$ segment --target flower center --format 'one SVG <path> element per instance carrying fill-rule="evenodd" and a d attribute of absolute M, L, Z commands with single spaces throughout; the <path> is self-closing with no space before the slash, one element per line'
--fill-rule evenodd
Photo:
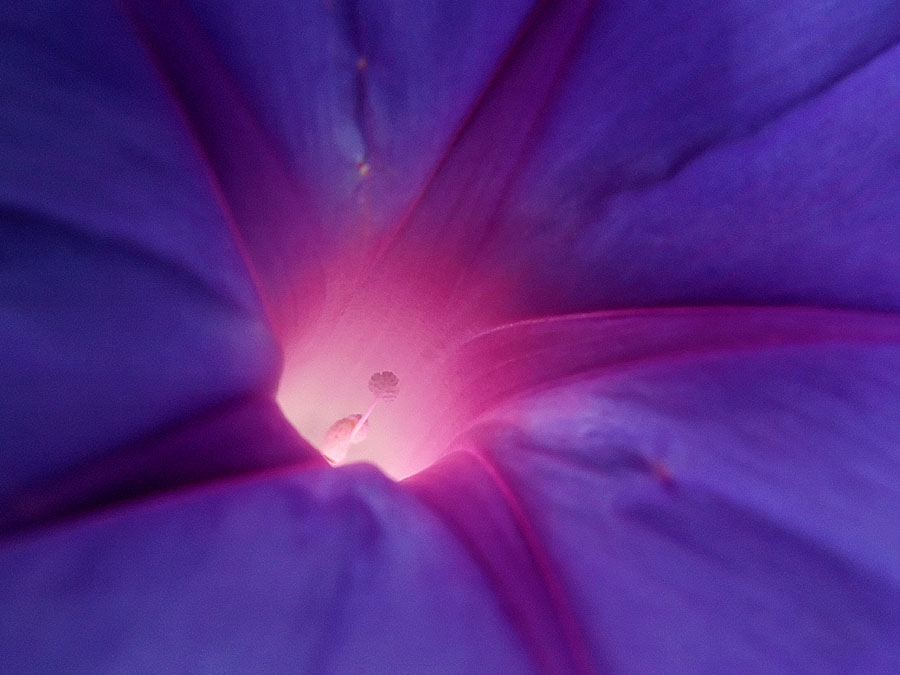
<path fill-rule="evenodd" d="M 454 344 L 441 322 L 441 306 L 433 301 L 410 301 L 399 292 L 355 297 L 349 306 L 334 309 L 330 318 L 327 310 L 309 333 L 295 343 L 285 345 L 285 364 L 277 399 L 284 413 L 305 438 L 336 463 L 364 461 L 376 464 L 388 475 L 398 479 L 420 470 L 437 458 L 433 454 L 449 440 L 446 410 L 450 396 L 451 378 L 444 374 L 443 361 L 447 346 Z"/>
<path fill-rule="evenodd" d="M 321 449 L 325 457 L 333 464 L 343 462 L 351 446 L 361 443 L 367 439 L 369 426 L 368 420 L 379 402 L 391 402 L 396 399 L 399 392 L 399 380 L 393 372 L 384 371 L 373 374 L 369 381 L 369 391 L 373 394 L 374 398 L 365 413 L 349 415 L 332 424 L 326 432 L 322 442 Z"/>
<path fill-rule="evenodd" d="M 368 461 L 379 466 L 389 476 L 401 479 L 428 466 L 442 455 L 447 446 L 469 421 L 465 386 L 482 368 L 459 358 L 456 350 L 472 335 L 497 321 L 493 314 L 509 296 L 493 278 L 483 280 L 465 264 L 432 256 L 385 257 L 371 268 L 353 259 L 328 263 L 325 297 L 293 339 L 284 339 L 285 362 L 277 399 L 286 416 L 309 442 L 338 462 Z M 379 400 L 366 384 L 374 374 L 398 378 L 402 391 L 394 402 Z"/>

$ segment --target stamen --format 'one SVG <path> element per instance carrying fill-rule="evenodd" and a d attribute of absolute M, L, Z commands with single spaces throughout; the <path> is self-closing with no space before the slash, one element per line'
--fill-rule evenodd
<path fill-rule="evenodd" d="M 369 383 L 369 389 L 375 398 L 364 414 L 353 414 L 340 419 L 331 426 L 325 434 L 322 450 L 327 460 L 334 465 L 344 460 L 351 445 L 357 444 L 365 440 L 368 435 L 368 420 L 377 405 L 381 401 L 390 402 L 396 399 L 399 393 L 399 380 L 395 374 L 389 371 L 382 371 L 371 376 Z"/>

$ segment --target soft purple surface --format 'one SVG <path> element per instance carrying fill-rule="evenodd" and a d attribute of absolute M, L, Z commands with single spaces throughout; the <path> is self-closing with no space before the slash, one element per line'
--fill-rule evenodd
<path fill-rule="evenodd" d="M 0 135 L 2 223 L 0 230 L 0 290 L 2 301 L 0 328 L 0 418 L 4 451 L 0 457 L 0 495 L 201 411 L 275 382 L 278 354 L 238 247 L 189 131 L 123 17 L 105 2 L 63 3 L 14 3 L 3 10 L 0 79 Z"/>
<path fill-rule="evenodd" d="M 520 501 L 530 527 L 551 559 L 595 654 L 609 672 L 658 673 L 666 663 L 677 672 L 894 672 L 900 663 L 896 645 L 900 609 L 897 529 L 893 525 L 900 501 L 897 481 L 900 420 L 897 415 L 900 325 L 893 317 L 808 312 L 800 325 L 785 310 L 706 312 L 611 317 L 567 327 L 544 325 L 544 333 L 567 330 L 571 338 L 613 341 L 627 333 L 629 345 L 583 361 L 556 384 L 546 382 L 483 414 L 482 425 L 458 446 L 496 466 Z M 550 364 L 565 352 L 552 338 L 518 346 L 523 360 Z"/>
<path fill-rule="evenodd" d="M 0 667 L 8 672 L 325 672 L 894 673 L 900 670 L 900 318 L 900 189 L 899 12 L 893 2 L 684 2 L 404 3 L 74 2 L 10 3 L 0 15 L 0 523 Z M 263 302 L 281 332 L 307 334 L 330 288 L 348 272 L 328 264 L 348 252 L 383 275 L 413 268 L 461 298 L 487 280 L 514 282 L 518 293 L 495 298 L 488 314 L 510 320 L 435 355 L 458 374 L 452 424 L 468 429 L 431 468 L 401 484 L 368 467 L 326 468 L 270 403 L 281 357 Z"/>

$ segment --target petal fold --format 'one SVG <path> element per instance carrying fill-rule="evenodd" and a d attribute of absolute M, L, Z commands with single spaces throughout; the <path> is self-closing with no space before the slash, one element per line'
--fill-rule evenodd
<path fill-rule="evenodd" d="M 708 304 L 795 304 L 895 310 L 900 306 L 898 269 L 898 116 L 900 96 L 900 13 L 893 2 L 861 4 L 847 1 L 824 7 L 800 2 L 675 3 L 663 9 L 653 2 L 602 3 L 538 138 L 519 182 L 511 190 L 490 236 L 477 252 L 487 265 L 518 273 L 524 293 L 513 316 L 619 307 Z"/>
<path fill-rule="evenodd" d="M 13 672 L 227 672 L 390 673 L 537 672 L 498 605 L 480 569 L 471 562 L 465 548 L 430 511 L 368 466 L 345 469 L 284 473 L 209 487 L 110 511 L 103 515 L 10 541 L 0 551 L 0 589 L 5 615 L 16 619 L 0 622 L 0 657 Z"/>
<path fill-rule="evenodd" d="M 11 4 L 0 19 L 0 294 L 0 498 L 95 459 L 160 428 L 250 394 L 273 390 L 281 358 L 242 252 L 189 129 L 128 21 L 114 3 L 93 0 L 83 3 L 32 2 Z"/>
<path fill-rule="evenodd" d="M 734 310 L 730 316 L 702 309 L 693 312 L 637 313 L 614 320 L 583 324 L 579 342 L 547 321 L 525 338 L 534 348 L 487 379 L 543 370 L 545 380 L 507 394 L 455 448 L 484 456 L 516 498 L 524 522 L 542 548 L 586 638 L 594 661 L 609 672 L 894 672 L 900 659 L 895 636 L 900 628 L 900 549 L 894 515 L 900 506 L 897 476 L 900 471 L 900 324 L 895 316 L 803 311 L 791 318 L 791 310 Z M 492 568 L 518 576 L 501 540 L 476 518 L 468 518 L 465 534 L 478 540 Z M 544 368 L 567 353 L 583 362 L 552 380 Z M 588 349 L 590 332 L 620 353 L 619 359 Z M 699 329 L 679 347 L 688 324 L 697 330 L 707 319 L 708 341 Z M 439 462 L 433 469 L 431 490 L 441 491 Z M 443 503 L 460 514 L 467 508 L 447 495 Z"/>

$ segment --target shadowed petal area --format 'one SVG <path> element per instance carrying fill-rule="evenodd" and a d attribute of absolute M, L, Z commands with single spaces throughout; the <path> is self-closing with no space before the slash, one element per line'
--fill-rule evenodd
<path fill-rule="evenodd" d="M 421 3 L 337 2 L 259 7 L 252 3 L 166 3 L 131 2 L 150 45 L 174 81 L 242 215 L 238 220 L 283 325 L 301 319 L 312 301 L 296 288 L 308 266 L 337 254 L 341 273 L 324 282 L 328 293 L 340 293 L 347 274 L 365 263 L 378 235 L 392 233 L 391 244 L 381 248 L 375 274 L 412 268 L 461 299 L 490 279 L 529 290 L 504 309 L 506 317 L 611 307 L 722 303 L 809 304 L 894 309 L 900 281 L 884 266 L 884 251 L 896 246 L 897 127 L 899 10 L 894 2 L 812 4 L 740 0 L 724 3 L 587 2 Z M 249 189 L 264 175 L 274 176 L 265 190 Z M 338 251 L 349 236 L 355 245 Z M 829 274 L 817 273 L 828 260 Z"/>
<path fill-rule="evenodd" d="M 320 3 L 249 3 L 236 1 L 219 3 L 183 2 L 210 39 L 267 130 L 273 135 L 304 183 L 313 188 L 326 226 L 358 236 L 374 223 L 359 222 L 360 160 L 368 164 L 365 198 L 378 230 L 390 222 L 417 191 L 454 136 L 456 129 L 482 92 L 536 3 L 523 0 L 504 0 L 495 3 L 426 1 L 338 0 Z"/>
<path fill-rule="evenodd" d="M 306 472 L 300 477 L 284 473 L 241 483 L 226 484 L 116 510 L 66 528 L 47 530 L 6 544 L 0 552 L 0 592 L 5 613 L 16 620 L 0 622 L 0 654 L 11 673 L 43 672 L 346 673 L 535 673 L 479 568 L 470 561 L 467 551 L 436 517 L 369 466 Z"/>
<path fill-rule="evenodd" d="M 64 472 L 37 480 L 0 498 L 0 535 L 5 536 L 18 531 L 72 518 L 80 514 L 149 496 L 243 474 L 255 474 L 262 469 L 280 466 L 324 467 L 325 463 L 319 454 L 299 437 L 294 427 L 286 420 L 278 407 L 268 396 L 252 394 L 161 428 L 131 443 L 119 446 L 115 450 L 81 462 Z"/>
<path fill-rule="evenodd" d="M 794 304 L 897 309 L 900 279 L 889 253 L 897 249 L 898 126 L 900 13 L 894 2 L 837 2 L 824 11 L 821 5 L 783 2 L 674 3 L 662 8 L 652 2 L 558 3 L 533 25 L 471 115 L 385 259 L 454 251 L 474 280 L 454 287 L 460 299 L 483 284 L 484 275 L 519 284 L 505 316 L 526 316 L 614 307 L 697 304 Z M 553 47 L 539 46 L 540 66 L 529 60 L 529 46 L 551 35 Z M 505 133 L 511 127 L 528 129 L 524 138 Z M 565 15 L 564 29 L 553 25 L 557 15 Z M 504 153 L 495 154 L 499 137 Z"/>
<path fill-rule="evenodd" d="M 616 318 L 582 323 L 579 336 L 571 325 L 532 327 L 520 366 L 510 365 L 514 381 L 517 371 L 536 370 L 605 336 L 614 344 L 627 333 L 616 360 L 599 351 L 561 379 L 536 386 L 483 414 L 482 424 L 455 445 L 457 452 L 408 482 L 450 522 L 460 522 L 508 602 L 516 603 L 517 564 L 488 520 L 456 517 L 468 507 L 454 499 L 458 485 L 442 495 L 444 474 L 457 475 L 458 455 L 472 457 L 467 475 L 473 495 L 491 485 L 511 496 L 506 510 L 517 517 L 507 531 L 526 543 L 534 576 L 541 570 L 547 591 L 530 606 L 576 620 L 596 661 L 615 673 L 673 672 L 894 673 L 900 661 L 896 637 L 900 624 L 900 541 L 895 523 L 900 501 L 900 416 L 900 324 L 895 317 L 828 312 L 791 318 L 791 310 L 745 310 L 719 316 L 713 311 L 654 313 Z M 554 586 L 562 590 L 566 605 L 551 602 Z M 691 326 L 695 331 L 688 350 L 680 344 Z M 713 329 L 709 340 L 702 339 L 702 325 Z"/>
<path fill-rule="evenodd" d="M 93 0 L 85 3 L 29 2 L 5 7 L 0 23 L 0 255 L 0 498 L 95 458 L 163 427 L 242 397 L 272 391 L 280 358 L 246 265 L 213 184 L 182 117 L 133 31 L 114 4 Z"/>
<path fill-rule="evenodd" d="M 529 289 L 514 313 L 527 315 L 613 307 L 725 303 L 822 305 L 896 310 L 900 305 L 898 210 L 900 101 L 900 8 L 893 2 L 819 4 L 739 1 L 686 3 L 602 2 L 530 156 L 480 252 L 486 267 L 520 271 L 521 287 Z"/>
<path fill-rule="evenodd" d="M 490 82 L 532 11 L 532 0 L 505 0 L 491 3 L 471 2 L 349 0 L 297 3 L 156 1 L 126 0 L 136 24 L 185 109 L 223 186 L 283 335 L 304 331 L 320 297 L 309 292 L 310 284 L 323 284 L 328 294 L 339 294 L 385 231 L 394 227 L 426 184 Z"/>

